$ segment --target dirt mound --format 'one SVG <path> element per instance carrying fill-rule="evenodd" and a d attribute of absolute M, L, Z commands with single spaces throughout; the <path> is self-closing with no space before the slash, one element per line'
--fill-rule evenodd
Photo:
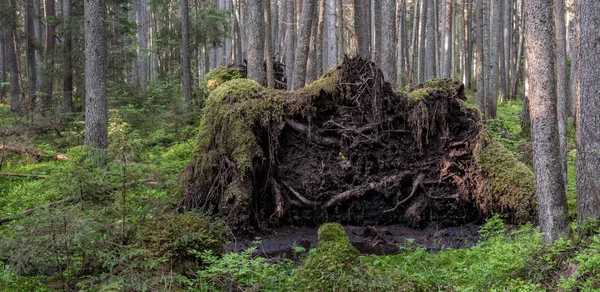
<path fill-rule="evenodd" d="M 505 213 L 510 221 L 519 223 L 535 218 L 535 198 L 532 186 L 533 174 L 513 157 L 501 162 L 502 171 L 497 169 L 487 150 L 509 154 L 501 145 L 491 139 L 482 127 L 478 110 L 466 108 L 463 84 L 450 80 L 433 80 L 412 88 L 410 93 L 394 92 L 374 63 L 353 57 L 329 71 L 320 79 L 297 91 L 268 90 L 250 80 L 240 79 L 227 82 L 215 89 L 207 101 L 202 118 L 196 153 L 180 179 L 184 193 L 179 208 L 205 208 L 212 206 L 235 233 L 245 233 L 260 228 L 281 225 L 313 225 L 332 221 L 363 226 L 405 223 L 411 226 L 424 226 L 432 222 L 445 226 L 454 226 L 480 220 L 495 212 Z M 514 169 L 519 169 L 518 175 L 505 175 Z"/>

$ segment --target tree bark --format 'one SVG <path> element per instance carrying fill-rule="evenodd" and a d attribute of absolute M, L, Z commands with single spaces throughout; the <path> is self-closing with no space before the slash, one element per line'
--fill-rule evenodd
<path fill-rule="evenodd" d="M 490 70 L 489 77 L 489 94 L 486 99 L 487 105 L 487 117 L 492 119 L 496 117 L 496 112 L 498 96 L 499 63 L 499 50 L 498 46 L 500 43 L 500 37 L 499 39 L 500 29 L 499 23 L 500 17 L 500 6 L 499 4 L 501 0 L 492 0 L 490 3 L 490 8 L 491 16 L 490 25 L 485 29 L 490 31 L 489 35 L 491 35 L 489 49 L 490 47 L 490 59 L 489 66 Z"/>
<path fill-rule="evenodd" d="M 292 86 L 291 90 L 295 90 L 304 87 L 306 78 L 306 72 L 308 55 L 311 24 L 312 18 L 316 4 L 316 0 L 303 0 L 302 4 L 303 4 L 298 36 L 295 54 L 294 70 Z"/>
<path fill-rule="evenodd" d="M 35 13 L 33 5 L 33 0 L 26 0 L 25 3 L 25 20 L 26 42 L 27 78 L 28 95 L 29 99 L 28 102 L 28 106 L 32 111 L 35 107 L 37 91 L 37 81 L 36 58 L 36 43 L 34 26 L 35 18 Z"/>
<path fill-rule="evenodd" d="M 325 36 L 327 39 L 327 48 L 326 50 L 327 54 L 325 59 L 326 63 L 324 66 L 325 70 L 331 68 L 337 65 L 337 48 L 336 25 L 336 11 L 335 6 L 336 0 L 326 0 L 325 13 Z"/>
<path fill-rule="evenodd" d="M 395 44 L 396 30 L 396 0 L 381 0 L 382 7 L 381 24 L 381 45 L 382 49 L 381 56 L 381 66 L 384 77 L 392 85 L 392 89 L 396 87 L 396 48 Z"/>
<path fill-rule="evenodd" d="M 415 2 L 413 2 L 413 30 L 411 44 L 411 51 L 409 59 L 409 72 L 408 83 L 412 85 L 414 83 L 415 67 L 417 67 L 418 57 L 416 61 L 414 57 L 418 55 L 419 34 L 419 14 L 420 16 L 419 9 L 419 5 Z M 418 72 L 417 75 L 418 80 Z"/>
<path fill-rule="evenodd" d="M 270 0 L 266 0 L 263 4 L 263 12 L 265 35 L 265 47 L 266 79 L 266 84 L 268 88 L 275 88 L 275 83 L 273 69 L 272 49 L 271 14 L 270 7 L 271 9 Z M 306 69 L 306 63 L 304 67 Z"/>
<path fill-rule="evenodd" d="M 554 54 L 553 43 L 554 35 L 552 22 L 553 0 L 526 0 L 526 34 L 528 38 L 527 45 L 527 73 L 530 85 L 529 95 L 532 130 L 534 168 L 536 180 L 536 194 L 538 202 L 539 218 L 541 230 L 544 234 L 543 240 L 544 244 L 551 244 L 557 240 L 568 236 L 569 228 L 567 217 L 567 204 L 564 181 L 561 171 L 559 152 L 559 143 L 557 135 L 558 125 L 556 114 L 556 96 L 553 64 Z"/>
<path fill-rule="evenodd" d="M 476 44 L 477 62 L 476 66 L 477 84 L 477 100 L 478 108 L 482 114 L 484 118 L 486 117 L 485 112 L 486 107 L 485 90 L 485 77 L 484 73 L 485 63 L 484 40 L 484 7 L 483 0 L 477 0 L 477 12 L 476 19 L 477 25 Z"/>
<path fill-rule="evenodd" d="M 70 26 L 71 18 L 71 4 L 70 0 L 63 0 L 63 17 L 64 21 L 63 28 L 66 32 L 64 37 L 63 52 L 63 93 L 62 110 L 64 113 L 68 113 L 72 112 L 73 108 L 72 104 L 73 84 L 73 76 L 72 51 L 72 34 Z"/>
<path fill-rule="evenodd" d="M 426 41 L 425 43 L 426 37 L 426 26 L 428 15 L 428 4 L 429 0 L 422 0 L 421 3 L 420 20 L 419 18 L 420 24 L 420 29 L 419 27 L 420 32 L 419 43 L 418 66 L 418 83 L 425 81 L 425 63 Z"/>
<path fill-rule="evenodd" d="M 292 87 L 294 63 L 295 59 L 294 54 L 295 48 L 296 30 L 295 3 L 293 0 L 287 0 L 287 7 L 286 20 L 287 24 L 286 33 L 286 48 L 285 59 L 286 69 L 287 89 Z"/>
<path fill-rule="evenodd" d="M 45 0 L 46 17 L 47 21 L 46 22 L 46 59 L 41 90 L 41 95 L 42 103 L 44 111 L 50 110 L 52 106 L 53 91 L 54 71 L 54 56 L 53 56 L 55 44 L 54 25 L 52 22 L 47 20 L 55 17 L 55 0 Z"/>
<path fill-rule="evenodd" d="M 104 0 L 84 0 L 84 7 L 85 39 L 85 52 L 86 58 L 85 62 L 86 96 L 85 129 L 84 145 L 96 148 L 106 149 L 108 145 L 107 97 L 106 86 L 107 76 L 106 59 L 107 55 L 106 40 L 103 24 L 106 9 Z"/>
<path fill-rule="evenodd" d="M 446 78 L 450 77 L 451 72 L 452 50 L 452 43 L 451 34 L 452 36 L 453 13 L 452 9 L 453 5 L 453 0 L 442 0 L 446 2 L 446 9 L 445 30 L 444 39 L 443 56 L 442 77 Z"/>
<path fill-rule="evenodd" d="M 505 0 L 498 0 L 498 13 L 497 20 L 498 22 L 495 26 L 496 31 L 498 40 L 497 42 L 498 58 L 498 82 L 499 100 L 502 101 L 507 97 L 506 84 L 507 81 L 506 76 L 506 65 L 505 52 L 504 48 L 508 40 L 504 39 L 505 33 L 505 29 L 504 16 L 507 12 L 505 5 L 504 7 Z"/>
<path fill-rule="evenodd" d="M 577 156 L 576 160 L 577 168 L 577 206 L 579 223 L 591 218 L 600 219 L 600 171 L 600 136 L 599 132 L 600 126 L 600 100 L 598 96 L 600 89 L 600 39 L 598 35 L 598 27 L 600 27 L 600 2 L 592 0 L 580 0 L 576 9 L 579 16 L 579 51 L 578 56 L 581 66 L 579 66 L 579 92 L 577 100 Z"/>
<path fill-rule="evenodd" d="M 563 178 L 566 185 L 568 180 L 567 169 L 567 135 L 566 131 L 567 125 L 567 72 L 566 64 L 567 60 L 566 51 L 565 24 L 565 13 L 564 0 L 554 0 L 554 18 L 555 34 L 556 56 L 556 79 L 558 132 L 560 147 L 560 164 L 562 168 Z"/>
<path fill-rule="evenodd" d="M 248 55 L 247 78 L 254 80 L 260 84 L 263 84 L 263 72 L 264 50 L 263 25 L 262 8 L 262 0 L 248 0 Z"/>
<path fill-rule="evenodd" d="M 148 25 L 147 16 L 148 0 L 141 0 L 139 10 L 139 20 L 140 24 L 139 37 L 140 41 L 139 64 L 139 85 L 141 90 L 145 91 L 147 87 L 148 71 L 148 58 L 149 54 L 148 47 Z"/>
<path fill-rule="evenodd" d="M 17 48 L 17 27 L 16 20 L 17 22 L 16 7 L 16 0 L 11 0 L 10 4 L 11 6 L 11 12 L 9 15 L 10 19 L 7 20 L 9 29 L 4 32 L 8 35 L 7 39 L 9 40 L 8 46 L 8 54 L 10 73 L 10 103 L 11 111 L 19 111 L 21 108 L 21 104 L 19 96 L 20 92 L 19 83 L 19 72 Z"/>
<path fill-rule="evenodd" d="M 357 54 L 364 59 L 368 59 L 370 57 L 369 46 L 370 40 L 369 42 L 368 30 L 367 9 L 366 0 L 354 0 L 354 24 L 355 32 L 357 40 Z"/>
<path fill-rule="evenodd" d="M 182 64 L 182 83 L 184 95 L 184 101 L 188 109 L 191 110 L 192 85 L 191 80 L 192 79 L 191 72 L 190 51 L 189 42 L 190 44 L 189 35 L 189 21 L 188 4 L 188 0 L 180 0 L 180 13 L 182 29 L 182 34 L 180 51 L 180 55 Z"/>
<path fill-rule="evenodd" d="M 344 56 L 345 52 L 344 47 L 344 17 L 343 0 L 336 0 L 336 34 L 337 42 L 336 46 L 337 50 L 337 62 L 338 64 L 342 63 Z"/>

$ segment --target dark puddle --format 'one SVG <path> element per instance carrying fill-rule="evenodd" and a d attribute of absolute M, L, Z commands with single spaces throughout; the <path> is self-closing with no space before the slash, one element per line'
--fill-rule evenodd
<path fill-rule="evenodd" d="M 458 227 L 444 227 L 432 226 L 422 229 L 413 229 L 400 225 L 359 227 L 347 225 L 345 229 L 350 241 L 359 251 L 363 255 L 392 255 L 400 252 L 407 247 L 419 247 L 424 248 L 431 252 L 436 252 L 444 249 L 473 247 L 479 239 L 479 226 L 472 224 L 468 224 Z M 263 234 L 253 239 L 245 239 L 234 241 L 226 246 L 226 252 L 240 252 L 255 246 L 256 250 L 253 255 L 269 258 L 274 258 L 284 256 L 290 258 L 298 258 L 311 248 L 316 248 L 318 239 L 317 234 L 318 227 L 283 227 L 267 234 Z"/>

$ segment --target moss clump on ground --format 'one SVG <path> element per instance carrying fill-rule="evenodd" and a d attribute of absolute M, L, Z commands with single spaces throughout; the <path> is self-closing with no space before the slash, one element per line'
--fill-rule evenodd
<path fill-rule="evenodd" d="M 350 243 L 343 227 L 338 223 L 327 223 L 320 227 L 318 233 L 319 247 L 308 257 L 297 271 L 293 291 L 371 291 L 375 290 L 382 291 L 414 291 L 418 290 L 416 282 L 404 273 L 398 273 L 388 269 L 380 269 L 367 265 L 362 265 L 358 250 Z"/>
<path fill-rule="evenodd" d="M 412 102 L 417 102 L 430 95 L 429 94 L 427 90 L 428 89 L 422 88 L 411 92 L 411 93 L 408 94 L 408 100 Z"/>
<path fill-rule="evenodd" d="M 473 152 L 476 165 L 481 173 L 484 182 L 480 187 L 480 191 L 476 198 L 479 208 L 486 213 L 490 212 L 508 214 L 515 223 L 524 223 L 533 220 L 535 221 L 537 217 L 537 202 L 535 196 L 535 181 L 533 173 L 526 165 L 519 161 L 511 152 L 490 136 L 485 129 L 481 129 L 477 144 Z"/>
<path fill-rule="evenodd" d="M 235 79 L 242 78 L 242 74 L 238 68 L 228 68 L 223 66 L 219 66 L 208 73 L 204 77 L 201 82 L 201 87 L 207 89 L 211 91 L 215 89 L 220 85 L 228 81 Z"/>

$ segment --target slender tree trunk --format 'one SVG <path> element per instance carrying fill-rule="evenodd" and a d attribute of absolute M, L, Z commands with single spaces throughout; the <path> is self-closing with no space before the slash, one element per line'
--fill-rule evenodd
<path fill-rule="evenodd" d="M 315 63 L 317 75 L 318 78 L 324 72 L 323 69 L 323 32 L 324 28 L 325 10 L 325 0 L 319 0 L 319 6 L 318 11 L 319 11 L 317 31 L 315 51 L 316 57 Z"/>
<path fill-rule="evenodd" d="M 345 52 L 344 47 L 344 17 L 343 4 L 343 0 L 336 0 L 336 12 L 337 10 L 336 19 L 336 34 L 337 42 L 336 46 L 337 50 L 337 64 L 342 63 L 344 56 Z"/>
<path fill-rule="evenodd" d="M 107 95 L 106 89 L 107 73 L 107 67 L 106 60 L 107 54 L 106 39 L 104 29 L 104 23 L 106 7 L 104 0 L 84 0 L 85 48 L 86 59 L 85 64 L 86 94 L 85 131 L 84 145 L 96 148 L 106 149 L 108 145 Z"/>
<path fill-rule="evenodd" d="M 396 51 L 395 47 L 396 25 L 396 0 L 381 0 L 381 27 L 380 31 L 381 35 L 380 39 L 381 43 L 381 66 L 384 77 L 387 81 L 391 83 L 393 89 L 396 87 Z"/>
<path fill-rule="evenodd" d="M 486 98 L 487 106 L 487 117 L 494 119 L 496 116 L 496 111 L 498 96 L 499 65 L 499 50 L 498 46 L 500 43 L 500 28 L 499 24 L 500 14 L 500 6 L 499 4 L 501 0 L 492 0 L 490 3 L 491 20 L 490 25 L 486 30 L 490 30 L 491 42 L 489 46 L 490 48 L 490 57 L 489 90 L 488 98 Z"/>
<path fill-rule="evenodd" d="M 308 83 L 315 81 L 318 77 L 316 62 L 317 58 L 316 56 L 317 52 L 316 53 L 317 42 L 320 42 L 321 40 L 317 38 L 318 27 L 319 11 L 318 7 L 314 7 L 311 24 L 310 40 L 309 45 L 309 55 L 307 63 L 307 74 L 305 82 Z"/>
<path fill-rule="evenodd" d="M 484 42 L 485 44 L 484 35 L 485 26 L 484 23 L 484 19 L 485 15 L 484 10 L 484 0 L 477 0 L 477 14 L 476 18 L 477 24 L 476 44 L 477 56 L 477 63 L 476 67 L 477 73 L 477 99 L 478 107 L 484 118 L 486 117 L 486 96 L 485 91 L 486 87 L 485 72 L 484 72 L 486 67 L 485 63 L 486 57 L 485 59 Z"/>
<path fill-rule="evenodd" d="M 248 50 L 248 58 L 247 75 L 248 79 L 254 80 L 260 84 L 263 84 L 263 72 L 264 50 L 263 25 L 262 8 L 262 0 L 248 0 L 248 39 L 249 43 Z"/>
<path fill-rule="evenodd" d="M 600 100 L 598 96 L 600 89 L 600 39 L 597 34 L 600 26 L 600 2 L 591 0 L 580 0 L 576 5 L 577 15 L 579 15 L 579 32 L 578 37 L 580 46 L 578 55 L 581 66 L 579 66 L 579 90 L 577 101 L 577 155 L 576 159 L 577 169 L 577 195 L 578 217 L 579 223 L 591 218 L 596 219 L 600 218 L 600 171 L 600 137 L 599 133 L 600 125 Z"/>
<path fill-rule="evenodd" d="M 326 9 L 325 22 L 325 33 L 327 40 L 327 46 L 326 69 L 336 66 L 337 62 L 337 49 L 336 26 L 336 13 L 335 6 L 336 0 L 326 0 L 326 4 L 325 9 Z"/>
<path fill-rule="evenodd" d="M 367 14 L 368 16 L 367 9 L 366 0 L 354 0 L 354 21 L 355 33 L 357 37 L 357 54 L 364 59 L 368 59 L 370 56 L 369 48 L 368 25 Z"/>
<path fill-rule="evenodd" d="M 41 91 L 42 102 L 44 110 L 49 110 L 52 106 L 53 89 L 54 71 L 54 56 L 53 56 L 55 44 L 54 25 L 47 19 L 51 19 L 55 17 L 55 5 L 54 0 L 46 0 L 45 3 L 47 24 L 46 27 L 46 61 L 42 84 Z"/>
<path fill-rule="evenodd" d="M 0 83 L 7 83 L 7 74 L 6 74 L 8 70 L 6 54 L 6 41 L 5 34 L 6 26 L 1 20 L 0 23 L 3 27 L 0 27 Z M 4 103 L 6 95 L 6 90 L 4 85 L 0 87 L 0 103 Z M 1 5 L 0 8 L 4 8 Z"/>
<path fill-rule="evenodd" d="M 496 30 L 498 41 L 497 40 L 498 60 L 499 67 L 498 70 L 498 78 L 499 84 L 498 83 L 499 92 L 499 100 L 503 101 L 507 97 L 506 82 L 507 82 L 506 75 L 505 56 L 505 52 L 504 48 L 507 41 L 504 37 L 505 33 L 504 13 L 505 15 L 507 10 L 504 5 L 505 0 L 498 0 L 498 14 L 497 19 L 498 21 Z"/>
<path fill-rule="evenodd" d="M 191 104 L 192 92 L 192 83 L 190 53 L 190 48 L 189 23 L 188 0 L 180 0 L 180 13 L 182 29 L 182 36 L 181 41 L 180 54 L 182 65 L 182 83 L 184 95 L 184 100 L 188 109 L 190 112 L 192 108 Z"/>
<path fill-rule="evenodd" d="M 148 0 L 141 0 L 139 10 L 139 16 L 140 28 L 139 32 L 140 46 L 139 66 L 140 90 L 145 91 L 147 87 L 148 71 L 148 58 L 149 54 L 148 47 L 148 25 L 147 16 Z"/>
<path fill-rule="evenodd" d="M 304 87 L 306 78 L 306 72 L 308 55 L 311 24 L 316 4 L 316 0 L 303 0 L 303 4 L 296 49 L 295 52 L 295 60 L 292 86 L 291 90 L 295 90 Z"/>
<path fill-rule="evenodd" d="M 446 2 L 446 11 L 445 28 L 443 53 L 443 57 L 442 76 L 444 78 L 450 77 L 451 65 L 452 46 L 451 33 L 452 35 L 453 13 L 452 9 L 453 5 L 453 0 L 442 0 Z"/>
<path fill-rule="evenodd" d="M 419 38 L 419 23 L 420 25 L 419 17 L 420 13 L 419 12 L 419 6 L 417 2 L 413 2 L 413 8 L 414 12 L 413 21 L 413 29 L 411 45 L 411 54 L 409 59 L 410 61 L 409 75 L 409 79 L 408 84 L 414 84 L 415 67 L 417 67 L 418 57 L 416 60 L 415 58 L 418 54 L 419 48 L 418 50 Z M 417 74 L 417 80 L 418 78 L 418 72 Z"/>
<path fill-rule="evenodd" d="M 397 37 L 396 54 L 396 82 L 395 87 L 402 87 L 403 80 L 406 76 L 405 62 L 405 58 L 406 34 L 407 29 L 406 24 L 405 12 L 406 8 L 406 0 L 401 0 L 397 4 L 396 17 L 398 25 L 397 24 L 398 30 L 396 33 Z"/>
<path fill-rule="evenodd" d="M 504 0 L 504 18 L 503 22 L 504 42 L 504 69 L 505 67 L 504 74 L 504 89 L 503 94 L 508 100 L 510 97 L 510 79 L 511 59 L 512 39 L 511 34 L 512 28 L 512 18 L 511 20 L 512 12 L 512 5 L 511 0 Z"/>
<path fill-rule="evenodd" d="M 263 7 L 264 26 L 265 32 L 265 47 L 266 79 L 266 84 L 268 88 L 275 88 L 275 84 L 273 68 L 272 49 L 272 41 L 271 22 L 270 0 L 264 0 Z M 303 67 L 306 68 L 306 65 Z"/>
<path fill-rule="evenodd" d="M 421 81 L 425 81 L 436 77 L 435 66 L 435 36 L 436 32 L 434 28 L 434 14 L 435 10 L 432 8 L 435 4 L 434 0 L 428 0 L 428 6 L 426 26 L 426 39 L 425 50 L 426 48 L 425 57 L 425 66 L 424 79 Z"/>
<path fill-rule="evenodd" d="M 579 25 L 575 23 L 574 28 L 572 43 L 572 53 L 571 66 L 569 80 L 569 113 L 571 117 L 576 117 L 577 107 L 577 87 L 579 80 L 579 58 L 578 53 L 579 47 L 579 43 L 578 41 L 580 32 L 579 31 Z M 578 7 L 578 0 L 574 0 L 575 4 L 574 7 Z"/>
<path fill-rule="evenodd" d="M 63 27 L 66 33 L 64 37 L 63 52 L 63 58 L 64 62 L 63 67 L 63 95 L 62 110 L 64 113 L 68 113 L 72 112 L 73 108 L 72 102 L 73 86 L 73 68 L 71 50 L 72 52 L 72 35 L 70 25 L 70 17 L 71 5 L 70 0 L 63 0 L 63 15 L 64 23 Z"/>
<path fill-rule="evenodd" d="M 28 93 L 29 101 L 28 99 L 28 105 L 32 111 L 35 107 L 36 98 L 37 92 L 37 81 L 36 58 L 36 44 L 34 27 L 35 19 L 35 14 L 33 4 L 33 0 L 26 0 L 25 3 L 25 21 L 26 43 L 27 77 Z"/>
<path fill-rule="evenodd" d="M 540 227 L 544 235 L 544 244 L 551 244 L 557 240 L 568 236 L 569 228 L 567 217 L 567 204 L 564 180 L 562 176 L 559 151 L 560 147 L 557 135 L 558 125 L 556 114 L 556 96 L 553 64 L 554 54 L 553 46 L 554 34 L 552 22 L 552 0 L 526 0 L 526 6 L 527 12 L 526 16 L 527 54 L 527 67 L 530 86 L 529 94 L 534 160 L 534 166 L 536 181 L 536 194 L 538 203 Z"/>
<path fill-rule="evenodd" d="M 564 0 L 554 0 L 554 18 L 555 34 L 556 56 L 556 78 L 557 108 L 558 132 L 560 147 L 560 164 L 562 168 L 563 178 L 566 185 L 568 180 L 567 171 L 567 132 L 566 134 L 567 123 L 567 65 L 565 29 L 565 15 Z"/>
<path fill-rule="evenodd" d="M 292 87 L 294 63 L 295 58 L 294 53 L 295 49 L 296 31 L 295 2 L 292 0 L 287 0 L 287 15 L 286 20 L 287 24 L 286 33 L 286 50 L 285 59 L 286 69 L 287 89 Z"/>
<path fill-rule="evenodd" d="M 420 30 L 419 46 L 418 65 L 418 83 L 425 81 L 425 61 L 426 55 L 425 57 L 426 47 L 426 34 L 427 36 L 426 26 L 428 15 L 428 4 L 429 0 L 423 0 L 420 13 Z"/>
<path fill-rule="evenodd" d="M 10 92 L 11 100 L 10 98 L 11 111 L 19 111 L 21 108 L 21 104 L 19 96 L 20 92 L 19 83 L 19 72 L 17 48 L 17 27 L 16 23 L 17 19 L 16 10 L 16 0 L 11 0 L 10 4 L 12 9 L 10 15 L 10 19 L 8 20 L 10 29 L 5 32 L 5 33 L 10 36 L 6 38 L 9 39 L 8 48 L 8 57 L 10 66 Z"/>

